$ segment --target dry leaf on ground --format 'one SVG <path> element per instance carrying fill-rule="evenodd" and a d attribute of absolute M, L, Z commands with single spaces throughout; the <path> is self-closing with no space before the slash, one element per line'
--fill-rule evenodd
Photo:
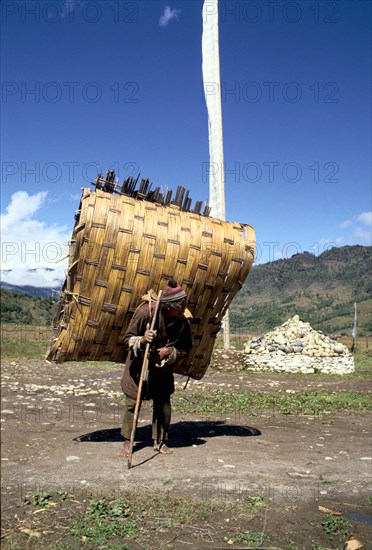
<path fill-rule="evenodd" d="M 350 540 L 346 542 L 344 549 L 345 550 L 358 550 L 364 547 L 364 544 L 363 544 L 359 541 L 355 539 L 350 539 Z"/>
<path fill-rule="evenodd" d="M 318 510 L 321 512 L 328 513 L 335 516 L 341 516 L 342 514 L 343 513 L 339 512 L 320 506 L 319 505 Z"/>

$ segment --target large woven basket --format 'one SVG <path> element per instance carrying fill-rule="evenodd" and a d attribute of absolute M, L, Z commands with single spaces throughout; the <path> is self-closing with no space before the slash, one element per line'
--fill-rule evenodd
<path fill-rule="evenodd" d="M 55 322 L 54 335 L 49 348 L 47 359 L 59 362 L 75 360 L 96 360 L 123 361 L 124 349 L 120 343 L 135 309 L 141 302 L 141 298 L 150 288 L 157 292 L 163 288 L 169 278 L 175 278 L 188 293 L 188 308 L 193 316 L 191 323 L 194 346 L 188 357 L 176 366 L 176 372 L 198 379 L 202 378 L 209 364 L 216 335 L 220 329 L 221 321 L 231 301 L 246 279 L 253 261 L 255 248 L 255 235 L 252 227 L 183 211 L 175 205 L 166 206 L 121 195 L 116 195 L 97 190 L 84 189 L 70 245 L 68 270 Z"/>

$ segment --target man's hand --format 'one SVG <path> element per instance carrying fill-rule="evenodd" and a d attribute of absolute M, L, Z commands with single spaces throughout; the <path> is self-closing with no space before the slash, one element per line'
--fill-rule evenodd
<path fill-rule="evenodd" d="M 146 343 L 152 344 L 153 341 L 156 336 L 156 330 L 153 330 L 147 329 L 141 339 L 141 344 L 148 344 Z"/>
<path fill-rule="evenodd" d="M 159 356 L 160 361 L 167 358 L 168 357 L 172 354 L 173 348 L 171 347 L 162 347 L 157 350 L 157 352 Z"/>

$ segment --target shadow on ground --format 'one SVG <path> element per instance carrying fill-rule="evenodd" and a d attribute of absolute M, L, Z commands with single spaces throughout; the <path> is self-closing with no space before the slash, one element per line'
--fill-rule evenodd
<path fill-rule="evenodd" d="M 230 436 L 240 437 L 261 436 L 261 431 L 253 427 L 227 424 L 222 421 L 193 422 L 182 421 L 172 424 L 171 431 L 172 448 L 178 448 L 196 445 L 200 445 L 206 443 L 206 438 Z M 112 429 L 100 430 L 88 433 L 74 438 L 74 441 L 79 443 L 90 442 L 122 442 L 123 438 L 118 427 Z M 151 424 L 143 427 L 139 427 L 136 432 L 137 449 L 141 448 L 145 441 L 151 440 Z"/>

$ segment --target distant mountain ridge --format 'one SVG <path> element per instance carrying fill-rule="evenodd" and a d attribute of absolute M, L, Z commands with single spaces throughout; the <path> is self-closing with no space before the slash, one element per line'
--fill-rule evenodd
<path fill-rule="evenodd" d="M 32 296 L 49 297 L 57 297 L 56 290 L 60 290 L 60 288 L 56 289 L 49 287 L 37 287 L 26 285 L 22 286 L 10 284 L 0 280 L 0 287 L 1 289 L 20 293 L 25 294 Z"/>
<path fill-rule="evenodd" d="M 371 317 L 372 301 L 372 247 L 360 246 L 333 247 L 319 256 L 306 252 L 294 255 L 290 258 L 253 266 L 247 279 L 230 306 L 231 332 L 242 332 L 252 334 L 262 333 L 274 328 L 296 314 L 311 324 L 313 328 L 329 333 L 341 333 L 350 334 L 354 315 L 354 302 L 357 302 L 358 324 L 358 334 L 372 334 L 372 321 Z M 52 288 L 46 287 L 18 286 L 2 282 L 2 322 L 50 324 L 52 310 L 55 306 L 58 295 Z"/>

